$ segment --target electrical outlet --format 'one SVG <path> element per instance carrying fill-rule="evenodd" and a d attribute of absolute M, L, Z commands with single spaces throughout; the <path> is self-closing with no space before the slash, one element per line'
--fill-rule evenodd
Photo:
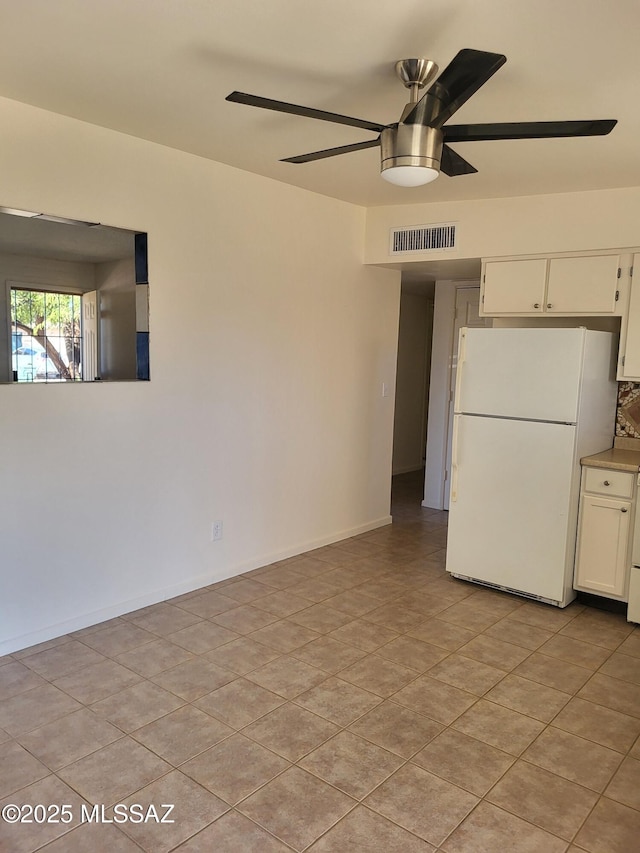
<path fill-rule="evenodd" d="M 221 519 L 216 521 L 212 522 L 211 533 L 211 541 L 220 541 L 223 537 L 223 523 Z"/>

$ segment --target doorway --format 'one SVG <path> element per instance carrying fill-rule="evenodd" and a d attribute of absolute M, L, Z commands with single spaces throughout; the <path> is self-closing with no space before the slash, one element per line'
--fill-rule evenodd
<path fill-rule="evenodd" d="M 400 302 L 393 439 L 392 473 L 394 477 L 423 470 L 426 436 L 433 321 L 433 302 L 434 284 L 427 282 L 403 283 Z"/>

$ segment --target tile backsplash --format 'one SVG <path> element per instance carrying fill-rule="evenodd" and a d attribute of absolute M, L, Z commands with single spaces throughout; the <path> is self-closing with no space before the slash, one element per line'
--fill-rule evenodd
<path fill-rule="evenodd" d="M 640 439 L 640 383 L 630 382 L 620 382 L 618 385 L 618 402 L 617 406 L 615 434 L 618 437 L 624 437 Z"/>

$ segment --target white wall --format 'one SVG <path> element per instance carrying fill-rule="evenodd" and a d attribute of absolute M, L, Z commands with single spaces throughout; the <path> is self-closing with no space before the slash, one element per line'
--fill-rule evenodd
<path fill-rule="evenodd" d="M 136 289 L 133 253 L 131 258 L 107 263 L 96 264 L 96 288 L 99 292 L 100 333 L 99 338 L 100 375 L 102 380 L 134 380 L 136 376 Z M 183 320 L 178 325 L 183 326 Z"/>
<path fill-rule="evenodd" d="M 396 389 L 393 443 L 393 474 L 399 474 L 422 469 L 426 437 L 426 417 L 433 316 L 433 299 L 424 294 L 403 292 L 401 297 L 400 310 Z"/>
<path fill-rule="evenodd" d="M 16 254 L 0 253 L 0 280 L 4 281 L 8 279 L 29 285 L 34 284 L 41 286 L 49 285 L 53 288 L 62 287 L 71 287 L 81 291 L 92 290 L 95 286 L 95 265 L 90 263 L 55 260 Z"/>
<path fill-rule="evenodd" d="M 409 258 L 401 257 L 402 263 L 487 257 L 640 246 L 640 187 L 562 194 L 369 208 L 367 214 L 365 263 L 389 264 L 389 232 L 392 227 L 453 222 L 458 223 L 456 251 L 417 253 Z"/>
<path fill-rule="evenodd" d="M 380 396 L 383 381 L 393 387 L 395 377 L 400 273 L 362 266 L 365 214 L 362 209 L 176 151 L 1 98 L 0 172 L 3 176 L 0 204 L 149 232 L 151 382 L 0 387 L 0 539 L 1 545 L 0 654 L 25 646 L 297 552 L 389 522 L 393 397 Z M 200 356 L 187 358 L 177 327 L 186 310 L 192 314 Z M 210 523 L 216 518 L 224 521 L 224 540 L 210 543 Z"/>

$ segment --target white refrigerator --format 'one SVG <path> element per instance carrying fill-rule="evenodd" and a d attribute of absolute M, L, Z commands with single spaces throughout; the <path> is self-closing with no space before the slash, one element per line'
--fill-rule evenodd
<path fill-rule="evenodd" d="M 461 328 L 454 407 L 450 501 L 446 569 L 454 576 L 564 607 L 574 598 L 573 575 L 580 481 L 580 458 L 609 448 L 613 442 L 617 389 L 615 378 L 614 334 L 580 328 Z"/>

